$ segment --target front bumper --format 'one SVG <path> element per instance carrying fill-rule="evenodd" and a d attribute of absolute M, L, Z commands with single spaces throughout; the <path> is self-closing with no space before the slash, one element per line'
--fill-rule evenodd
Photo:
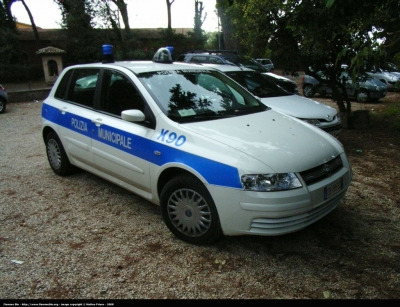
<path fill-rule="evenodd" d="M 225 235 L 257 235 L 272 236 L 281 235 L 294 232 L 302 229 L 318 221 L 340 205 L 350 184 L 352 176 L 351 168 L 349 164 L 344 164 L 343 168 L 332 176 L 314 184 L 297 189 L 288 191 L 270 192 L 257 192 L 229 189 L 223 187 L 211 186 L 208 187 L 217 207 L 223 231 Z M 328 198 L 326 198 L 326 191 L 329 186 L 342 180 L 341 188 Z"/>

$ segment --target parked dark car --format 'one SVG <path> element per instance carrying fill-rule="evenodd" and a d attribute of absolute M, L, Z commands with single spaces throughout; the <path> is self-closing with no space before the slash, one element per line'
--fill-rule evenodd
<path fill-rule="evenodd" d="M 0 83 L 0 114 L 5 112 L 8 101 L 8 95 L 3 86 Z"/>
<path fill-rule="evenodd" d="M 355 83 L 354 84 L 348 72 L 345 71 L 340 73 L 339 78 L 340 81 L 345 82 L 345 86 L 348 97 L 353 98 L 358 102 L 377 101 L 386 96 L 388 90 L 386 84 L 375 78 L 371 77 L 366 74 L 359 74 Z M 320 83 L 317 79 L 309 75 L 304 75 L 302 78 L 302 87 L 304 96 L 310 98 L 314 97 L 318 93 L 322 97 L 332 94 L 332 89 L 328 85 Z M 322 79 L 326 79 L 326 78 L 322 71 L 316 72 Z"/>
<path fill-rule="evenodd" d="M 197 51 L 190 51 L 182 54 L 178 56 L 176 62 L 181 62 L 213 64 L 223 64 L 228 65 L 243 66 L 257 71 L 267 75 L 270 80 L 284 89 L 290 93 L 296 94 L 300 94 L 296 82 L 288 78 L 274 74 L 270 70 L 266 68 L 256 60 L 250 57 L 241 55 L 235 51 L 225 50 L 199 50 Z"/>

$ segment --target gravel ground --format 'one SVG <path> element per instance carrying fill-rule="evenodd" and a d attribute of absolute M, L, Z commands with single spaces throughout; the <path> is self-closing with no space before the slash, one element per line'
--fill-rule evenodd
<path fill-rule="evenodd" d="M 158 207 L 114 185 L 83 171 L 64 178 L 55 175 L 48 164 L 40 134 L 40 113 L 42 102 L 9 104 L 6 113 L 0 116 L 0 128 L 2 133 L 0 164 L 0 298 L 7 300 L 28 299 L 102 299 L 106 300 L 125 299 L 368 299 L 400 299 L 400 259 L 399 138 L 381 144 L 385 151 L 378 151 L 365 131 L 344 131 L 340 139 L 348 149 L 355 176 L 343 204 L 319 222 L 297 233 L 278 237 L 226 237 L 215 245 L 204 247 L 189 245 L 175 238 L 164 225 Z"/>

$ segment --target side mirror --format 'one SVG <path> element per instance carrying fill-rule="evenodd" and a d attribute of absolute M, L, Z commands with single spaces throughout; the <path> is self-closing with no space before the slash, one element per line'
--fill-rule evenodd
<path fill-rule="evenodd" d="M 145 121 L 145 116 L 143 112 L 139 110 L 135 109 L 131 109 L 133 110 L 125 110 L 121 112 L 121 118 L 126 121 L 131 122 L 141 122 Z"/>

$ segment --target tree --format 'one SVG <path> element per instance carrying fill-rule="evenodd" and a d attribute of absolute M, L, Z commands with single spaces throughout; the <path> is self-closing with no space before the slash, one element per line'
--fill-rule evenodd
<path fill-rule="evenodd" d="M 206 13 L 203 18 L 203 12 L 204 8 L 203 6 L 203 2 L 199 1 L 200 0 L 195 0 L 195 8 L 194 27 L 194 36 L 200 39 L 201 41 L 203 38 L 203 33 L 202 26 L 207 16 L 207 13 Z"/>
<path fill-rule="evenodd" d="M 138 44 L 136 39 L 133 34 L 129 24 L 129 18 L 127 9 L 127 5 L 124 0 L 93 0 L 95 4 L 93 8 L 97 11 L 96 16 L 101 19 L 102 23 L 105 28 L 111 28 L 119 43 L 119 52 L 115 55 L 120 59 L 128 59 L 132 58 L 132 53 Z M 123 31 L 121 31 L 121 26 L 119 22 L 119 14 L 121 15 L 124 26 L 123 27 Z M 118 9 L 112 9 L 113 4 Z"/>
<path fill-rule="evenodd" d="M 363 69 L 366 61 L 378 62 L 386 59 L 388 54 L 398 54 L 399 37 L 400 33 L 398 23 L 400 8 L 400 2 L 391 0 L 374 1 L 370 0 L 315 0 L 311 1 L 293 0 L 282 1 L 278 0 L 217 0 L 220 5 L 230 17 L 234 26 L 235 35 L 239 43 L 239 48 L 251 52 L 254 48 L 258 52 L 265 52 L 266 47 L 273 50 L 273 54 L 280 56 L 284 65 L 294 65 L 301 60 L 305 68 L 312 67 L 309 73 L 316 77 L 315 70 L 324 69 L 329 77 L 329 85 L 334 89 L 334 97 L 340 111 L 349 115 L 351 111 L 350 101 L 343 90 L 344 84 L 336 78 L 343 64 L 349 64 L 353 78 Z M 290 63 L 291 59 L 296 59 L 295 63 Z M 340 94 L 342 90 L 344 95 Z"/>
<path fill-rule="evenodd" d="M 222 49 L 228 49 L 237 50 L 241 48 L 238 44 L 237 37 L 238 36 L 234 35 L 236 29 L 233 22 L 235 13 L 234 8 L 234 0 L 216 0 L 216 5 L 219 19 L 221 23 L 222 31 L 222 37 L 223 35 L 222 43 L 223 41 Z M 236 20 L 240 20 L 240 16 L 236 16 Z"/>
<path fill-rule="evenodd" d="M 66 49 L 74 52 L 66 53 L 67 62 L 74 63 L 86 63 L 100 60 L 101 55 L 100 53 L 101 49 L 99 47 L 103 41 L 102 37 L 94 30 L 94 24 L 93 20 L 96 11 L 94 5 L 96 3 L 89 0 L 54 0 L 60 7 L 62 14 L 62 25 L 67 34 L 68 39 L 67 42 Z"/>
<path fill-rule="evenodd" d="M 0 64 L 14 64 L 20 62 L 21 58 L 19 51 L 18 32 L 15 23 L 14 18 L 11 13 L 11 4 L 16 0 L 1 0 L 0 3 Z"/>
<path fill-rule="evenodd" d="M 166 0 L 167 10 L 168 23 L 167 26 L 167 39 L 169 42 L 172 40 L 173 30 L 172 32 L 171 21 L 171 7 L 173 3 L 176 0 L 171 0 L 171 3 L 170 0 Z"/>
<path fill-rule="evenodd" d="M 201 28 L 207 16 L 207 14 L 203 15 L 204 5 L 203 7 L 203 2 L 198 0 L 195 0 L 194 5 L 195 3 L 194 10 L 195 14 L 194 21 L 194 27 L 193 32 L 188 33 L 193 46 L 192 49 L 203 49 L 205 44 L 207 40 L 207 36 L 205 35 L 203 30 Z"/>
<path fill-rule="evenodd" d="M 33 17 L 28 6 L 26 4 L 24 0 L 20 0 L 28 14 L 34 34 L 37 46 L 37 49 L 40 49 L 41 47 L 41 43 L 38 31 Z"/>

